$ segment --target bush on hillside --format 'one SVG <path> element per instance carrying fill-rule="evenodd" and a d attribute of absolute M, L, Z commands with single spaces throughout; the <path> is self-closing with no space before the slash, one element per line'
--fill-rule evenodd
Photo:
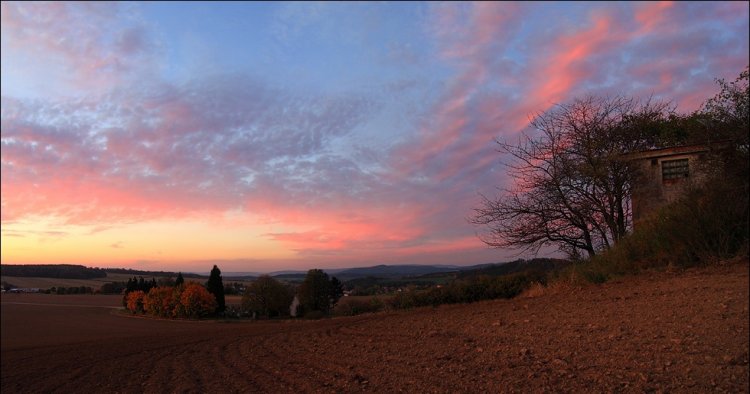
<path fill-rule="evenodd" d="M 335 306 L 332 313 L 336 316 L 353 316 L 365 313 L 371 313 L 381 311 L 385 308 L 385 304 L 379 297 L 343 297 Z"/>
<path fill-rule="evenodd" d="M 424 306 L 435 306 L 443 304 L 468 303 L 484 300 L 503 298 L 508 299 L 518 295 L 533 283 L 546 283 L 546 274 L 540 271 L 529 271 L 514 274 L 494 277 L 488 276 L 481 276 L 466 280 L 458 280 L 444 286 L 435 287 L 422 291 L 407 291 L 399 293 L 388 301 L 388 307 L 395 309 L 407 309 Z"/>
<path fill-rule="evenodd" d="M 748 196 L 746 188 L 740 183 L 723 177 L 717 177 L 707 182 L 703 187 L 691 189 L 680 199 L 669 205 L 664 207 L 640 223 L 633 233 L 624 238 L 614 247 L 589 261 L 578 264 L 572 271 L 575 275 L 593 283 L 601 283 L 613 276 L 635 273 L 643 269 L 670 266 L 686 267 L 705 264 L 747 254 L 749 234 L 748 219 Z"/>

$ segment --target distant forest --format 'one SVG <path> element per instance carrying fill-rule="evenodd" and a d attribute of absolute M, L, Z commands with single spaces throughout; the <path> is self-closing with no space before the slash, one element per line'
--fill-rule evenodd
<path fill-rule="evenodd" d="M 66 264 L 62 265 L 0 265 L 0 272 L 3 276 L 22 277 L 38 277 L 53 278 L 76 279 L 82 279 L 103 278 L 107 276 L 106 270 L 99 268 L 90 268 L 80 265 L 69 265 Z"/>
<path fill-rule="evenodd" d="M 6 265 L 0 265 L 0 272 L 3 276 L 18 277 L 39 277 L 50 278 L 73 279 L 82 279 L 105 278 L 107 273 L 146 276 L 177 276 L 177 272 L 153 271 L 148 271 L 118 268 L 91 268 L 80 265 L 71 265 L 67 264 L 59 265 Z M 183 277 L 190 278 L 201 278 L 206 276 L 197 274 L 183 273 Z"/>
<path fill-rule="evenodd" d="M 149 271 L 139 270 L 120 268 L 105 268 L 104 270 L 108 273 L 119 274 L 123 274 L 145 276 L 176 276 L 179 274 L 176 272 L 162 271 Z M 182 276 L 186 278 L 204 278 L 208 275 L 204 275 L 192 273 L 184 273 L 183 271 Z"/>

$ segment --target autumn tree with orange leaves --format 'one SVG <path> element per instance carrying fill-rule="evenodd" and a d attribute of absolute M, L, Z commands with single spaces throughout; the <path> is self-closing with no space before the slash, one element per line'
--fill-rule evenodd
<path fill-rule="evenodd" d="M 162 317 L 177 317 L 177 307 L 180 301 L 179 294 L 176 298 L 174 293 L 179 292 L 177 288 L 169 286 L 165 286 L 161 287 L 154 287 L 145 296 L 143 301 L 144 311 L 149 314 Z"/>
<path fill-rule="evenodd" d="M 213 314 L 217 307 L 216 299 L 206 288 L 199 284 L 190 282 L 185 286 L 180 297 L 180 303 L 182 308 L 181 313 L 190 318 L 198 318 L 207 316 Z"/>
<path fill-rule="evenodd" d="M 144 307 L 143 300 L 144 302 L 145 293 L 140 290 L 132 291 L 127 294 L 126 299 L 126 308 L 134 314 L 139 313 L 144 313 Z"/>

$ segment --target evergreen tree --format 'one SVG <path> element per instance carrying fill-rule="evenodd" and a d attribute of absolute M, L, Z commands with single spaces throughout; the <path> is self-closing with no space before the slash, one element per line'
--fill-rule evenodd
<path fill-rule="evenodd" d="M 182 272 L 179 272 L 175 281 L 175 286 L 179 286 L 184 284 L 184 279 L 181 273 Z"/>
<path fill-rule="evenodd" d="M 212 270 L 211 270 L 209 279 L 206 285 L 209 292 L 215 296 L 217 304 L 216 313 L 223 313 L 225 309 L 225 302 L 224 287 L 220 269 L 215 265 L 214 265 Z"/>

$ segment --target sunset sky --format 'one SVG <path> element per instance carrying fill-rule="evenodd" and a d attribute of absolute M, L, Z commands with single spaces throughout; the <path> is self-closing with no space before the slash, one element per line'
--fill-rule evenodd
<path fill-rule="evenodd" d="M 508 181 L 493 139 L 513 139 L 527 128 L 528 116 L 585 94 L 614 95 L 673 100 L 680 112 L 692 111 L 718 91 L 714 78 L 734 80 L 749 62 L 748 2 L 556 3 L 26 3 L 2 2 L 2 264 L 69 263 L 89 266 L 206 272 L 215 263 L 225 272 L 344 267 L 383 264 L 473 264 L 513 260 L 517 252 L 489 249 L 476 236 L 477 229 L 466 221 L 480 201 L 479 193 L 492 195 Z"/>

